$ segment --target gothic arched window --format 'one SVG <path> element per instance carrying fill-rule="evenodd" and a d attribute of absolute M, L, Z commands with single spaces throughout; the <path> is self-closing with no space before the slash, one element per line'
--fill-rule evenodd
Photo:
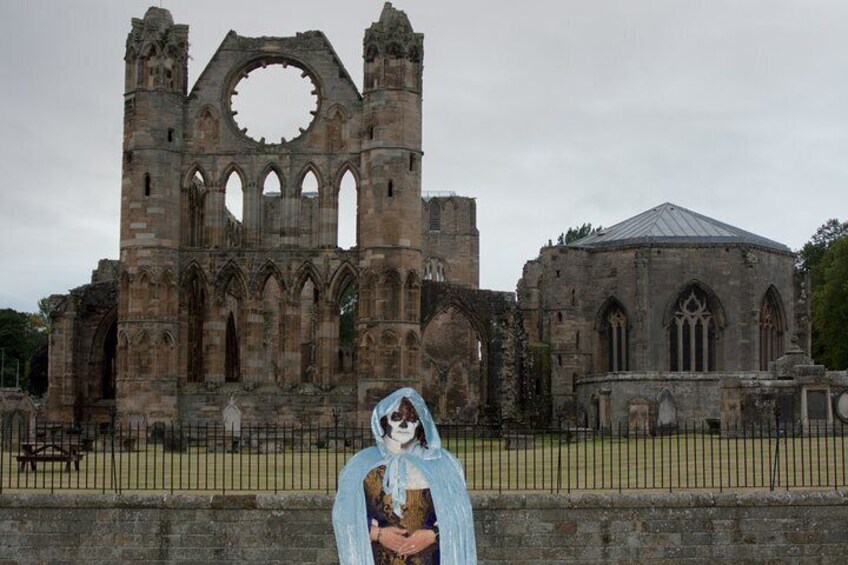
<path fill-rule="evenodd" d="M 629 360 L 628 349 L 629 341 L 627 316 L 620 305 L 614 299 L 606 309 L 602 317 L 602 325 L 600 329 L 601 353 L 605 362 L 602 372 L 617 372 L 629 370 Z"/>
<path fill-rule="evenodd" d="M 204 382 L 204 339 L 206 315 L 206 294 L 203 281 L 197 273 L 193 273 L 189 279 L 185 289 L 187 297 L 188 331 L 187 339 L 188 343 L 187 360 L 187 381 L 192 382 Z"/>
<path fill-rule="evenodd" d="M 239 341 L 234 316 L 231 312 L 227 320 L 225 342 L 225 382 L 236 382 L 240 381 L 240 362 Z"/>
<path fill-rule="evenodd" d="M 440 259 L 430 258 L 425 261 L 424 274 L 423 279 L 438 282 L 446 282 L 446 274 L 444 266 Z"/>
<path fill-rule="evenodd" d="M 671 371 L 702 372 L 716 370 L 716 361 L 717 327 L 715 315 L 711 310 L 706 293 L 696 286 L 690 286 L 679 295 L 669 326 L 669 355 Z"/>
<path fill-rule="evenodd" d="M 414 322 L 418 321 L 420 304 L 420 284 L 417 276 L 415 272 L 410 272 L 407 277 L 404 287 L 404 321 Z"/>
<path fill-rule="evenodd" d="M 401 286 L 398 273 L 394 271 L 387 272 L 383 279 L 382 292 L 383 310 L 382 317 L 386 320 L 400 320 L 400 294 Z"/>
<path fill-rule="evenodd" d="M 768 370 L 768 363 L 777 359 L 784 354 L 784 328 L 781 304 L 780 298 L 774 288 L 770 288 L 766 293 L 762 302 L 760 314 L 760 371 Z"/>

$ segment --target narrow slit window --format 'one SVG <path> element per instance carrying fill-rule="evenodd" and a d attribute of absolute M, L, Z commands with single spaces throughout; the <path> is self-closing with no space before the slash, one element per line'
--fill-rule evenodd
<path fill-rule="evenodd" d="M 151 194 L 152 188 L 152 184 L 151 179 L 149 174 L 145 174 L 144 177 L 144 196 L 150 196 Z"/>
<path fill-rule="evenodd" d="M 441 214 L 439 202 L 432 199 L 430 203 L 429 218 L 429 231 L 440 231 L 441 225 Z"/>

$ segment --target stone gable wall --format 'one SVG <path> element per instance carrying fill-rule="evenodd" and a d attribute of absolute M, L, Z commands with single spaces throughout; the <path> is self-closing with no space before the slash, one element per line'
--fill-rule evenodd
<path fill-rule="evenodd" d="M 523 495 L 472 495 L 480 564 L 533 563 L 690 563 L 843 563 L 848 550 L 848 502 L 842 492 L 810 492 L 731 494 Z M 331 520 L 332 494 L 194 496 L 78 495 L 0 495 L 0 558 L 5 563 L 83 562 L 88 563 L 144 562 L 337 563 Z"/>

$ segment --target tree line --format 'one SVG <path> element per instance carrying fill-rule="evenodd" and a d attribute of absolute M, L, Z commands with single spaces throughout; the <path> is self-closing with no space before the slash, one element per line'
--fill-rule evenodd
<path fill-rule="evenodd" d="M 0 309 L 0 387 L 13 387 L 18 386 L 35 394 L 44 394 L 47 386 L 47 350 L 49 318 L 47 314 L 47 299 L 42 299 L 39 303 L 39 312 L 31 313 L 17 311 L 13 309 Z"/>
<path fill-rule="evenodd" d="M 841 222 L 836 219 L 830 219 L 820 227 L 799 252 L 799 268 L 809 274 L 811 291 L 812 339 L 812 357 L 818 362 L 833 370 L 841 370 L 848 369 L 848 222 Z"/>

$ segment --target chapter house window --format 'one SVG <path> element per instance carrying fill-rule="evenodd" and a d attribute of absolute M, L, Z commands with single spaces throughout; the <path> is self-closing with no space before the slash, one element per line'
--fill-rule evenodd
<path fill-rule="evenodd" d="M 776 360 L 784 354 L 783 326 L 779 298 L 774 291 L 770 290 L 764 297 L 760 314 L 760 371 L 768 371 L 768 362 Z"/>
<path fill-rule="evenodd" d="M 716 371 L 716 345 L 717 331 L 715 318 L 709 307 L 706 295 L 702 290 L 696 287 L 690 287 L 679 296 L 676 309 L 669 324 L 669 354 L 671 371 L 695 372 Z"/>
<path fill-rule="evenodd" d="M 604 318 L 604 323 L 602 339 L 603 347 L 606 354 L 606 372 L 628 371 L 628 346 L 627 319 L 620 307 L 615 304 L 610 306 Z"/>

